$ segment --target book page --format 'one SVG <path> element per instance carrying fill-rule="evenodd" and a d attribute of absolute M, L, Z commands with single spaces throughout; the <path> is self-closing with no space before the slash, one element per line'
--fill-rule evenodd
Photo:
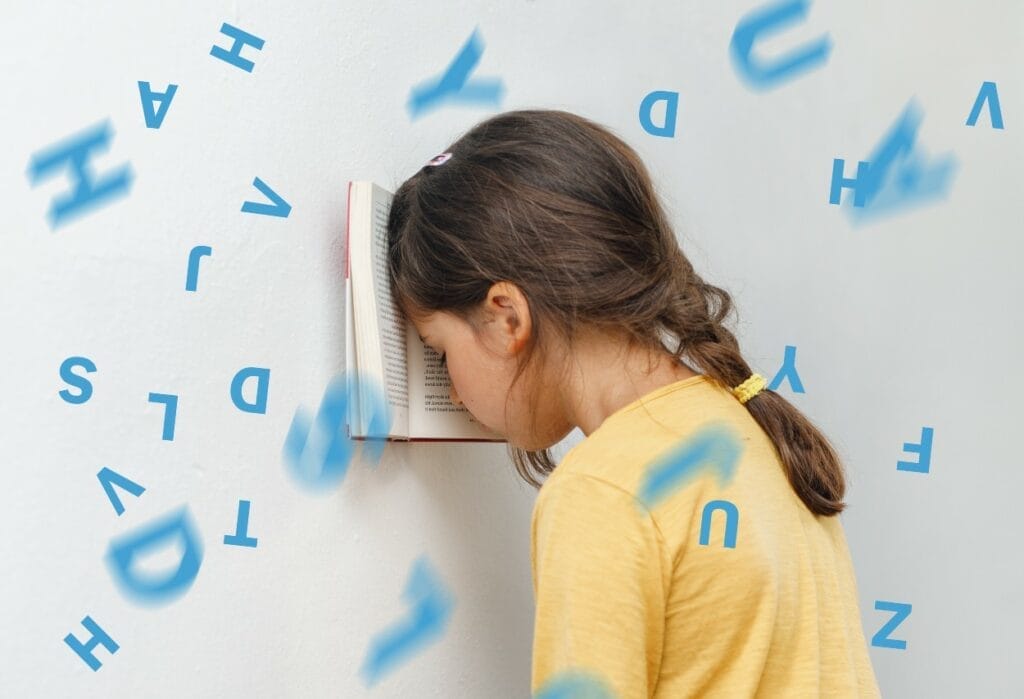
<path fill-rule="evenodd" d="M 392 195 L 376 185 L 373 185 L 372 219 L 373 253 L 373 274 L 377 303 L 378 323 L 385 367 L 386 389 L 389 403 L 396 408 L 408 409 L 409 401 L 404 318 L 391 296 L 387 267 L 387 223 Z"/>
<path fill-rule="evenodd" d="M 349 241 L 356 353 L 359 381 L 373 381 L 375 390 L 359 390 L 358 429 L 353 428 L 353 436 L 366 436 L 374 408 L 373 401 L 375 394 L 381 393 L 388 402 L 391 413 L 390 437 L 408 438 L 408 381 L 406 369 L 404 323 L 391 297 L 386 270 L 387 216 L 392 196 L 385 190 L 369 182 L 354 182 L 351 187 L 349 223 Z"/>

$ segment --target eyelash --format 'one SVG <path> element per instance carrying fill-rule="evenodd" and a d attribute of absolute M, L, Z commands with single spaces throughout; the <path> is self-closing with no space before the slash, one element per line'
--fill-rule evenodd
<path fill-rule="evenodd" d="M 447 367 L 445 353 L 440 354 L 440 360 L 443 366 Z"/>

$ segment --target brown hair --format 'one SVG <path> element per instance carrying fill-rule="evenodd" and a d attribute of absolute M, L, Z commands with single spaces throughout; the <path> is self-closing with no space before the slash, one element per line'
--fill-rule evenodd
<path fill-rule="evenodd" d="M 388 265 L 392 294 L 402 311 L 417 318 L 434 311 L 447 311 L 478 332 L 477 313 L 492 284 L 505 279 L 517 285 L 526 297 L 532 321 L 532 334 L 521 356 L 513 383 L 544 353 L 550 334 L 559 334 L 570 347 L 578 329 L 591 328 L 621 334 L 628 343 L 671 354 L 680 361 L 685 355 L 709 377 L 725 387 L 735 387 L 752 375 L 734 336 L 722 323 L 733 309 L 731 294 L 702 280 L 683 253 L 655 193 L 649 173 L 635 151 L 605 127 L 583 117 L 560 110 L 527 109 L 501 113 L 480 122 L 446 149 L 454 155 L 442 165 L 424 166 L 396 190 L 388 220 Z M 845 483 L 841 462 L 824 434 L 783 396 L 766 388 L 744 405 L 775 445 L 794 491 L 813 513 L 829 516 L 842 512 Z M 518 474 L 536 488 L 555 467 L 548 449 L 530 451 L 508 444 Z"/>

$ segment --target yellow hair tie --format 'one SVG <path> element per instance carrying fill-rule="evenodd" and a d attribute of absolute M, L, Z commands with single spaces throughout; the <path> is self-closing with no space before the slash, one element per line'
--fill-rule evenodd
<path fill-rule="evenodd" d="M 766 387 L 767 383 L 764 377 L 754 372 L 748 379 L 738 386 L 732 389 L 732 393 L 738 398 L 741 403 L 745 403 L 751 398 L 759 393 Z"/>

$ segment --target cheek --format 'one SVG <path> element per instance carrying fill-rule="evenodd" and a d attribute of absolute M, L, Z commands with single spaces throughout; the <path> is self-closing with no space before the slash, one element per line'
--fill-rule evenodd
<path fill-rule="evenodd" d="M 491 404 L 495 390 L 492 383 L 493 375 L 486 367 L 480 367 L 472 365 L 467 365 L 457 362 L 449 362 L 448 369 L 449 380 L 464 405 L 477 419 L 492 421 L 497 418 L 492 414 L 495 409 Z"/>

